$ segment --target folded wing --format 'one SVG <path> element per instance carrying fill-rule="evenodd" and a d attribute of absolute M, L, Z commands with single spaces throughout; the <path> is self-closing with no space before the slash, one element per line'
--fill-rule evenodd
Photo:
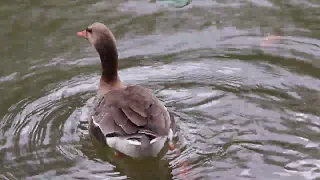
<path fill-rule="evenodd" d="M 103 97 L 97 105 L 95 113 L 93 117 L 96 123 L 99 124 L 101 130 L 104 135 L 112 134 L 123 135 L 128 135 L 133 134 L 138 132 L 147 132 L 152 133 L 157 136 L 162 135 L 167 135 L 169 130 L 171 121 L 168 113 L 164 105 L 152 94 L 151 90 L 135 85 L 133 86 L 128 86 L 127 88 L 110 92 L 103 96 Z"/>

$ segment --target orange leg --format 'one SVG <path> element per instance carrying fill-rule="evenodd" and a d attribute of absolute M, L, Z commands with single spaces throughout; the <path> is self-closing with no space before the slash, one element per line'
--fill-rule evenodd
<path fill-rule="evenodd" d="M 179 174 L 181 177 L 181 179 L 185 179 L 185 176 L 188 171 L 186 168 L 188 167 L 188 163 L 186 161 L 182 161 L 180 165 L 181 169 Z M 169 142 L 169 148 L 172 152 L 175 148 L 175 145 L 171 142 Z M 181 153 L 179 149 L 176 153 L 179 157 Z"/>
<path fill-rule="evenodd" d="M 168 145 L 170 150 L 173 151 L 175 148 L 174 144 L 171 142 L 170 141 Z"/>
<path fill-rule="evenodd" d="M 115 157 L 120 158 L 124 157 L 125 155 L 123 153 L 116 151 L 114 153 Z"/>

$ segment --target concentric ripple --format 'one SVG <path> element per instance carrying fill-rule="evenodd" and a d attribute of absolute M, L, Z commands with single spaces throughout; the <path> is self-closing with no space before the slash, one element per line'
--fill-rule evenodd
<path fill-rule="evenodd" d="M 185 7 L 173 8 L 151 1 L 71 1 L 14 1 L 2 0 L 0 4 L 2 34 L 0 44 L 0 69 L 0 179 L 177 179 L 181 180 L 198 179 L 282 179 L 320 179 L 320 138 L 320 77 L 319 2 L 312 0 L 291 0 L 285 1 L 263 0 L 217 1 L 193 1 Z M 100 67 L 98 55 L 86 41 L 74 35 L 95 21 L 105 22 L 116 35 L 119 54 L 119 73 L 122 80 L 130 84 L 139 84 L 149 88 L 181 119 L 177 122 L 181 137 L 176 149 L 165 153 L 164 157 L 136 161 L 129 158 L 116 158 L 111 150 L 89 136 L 87 120 L 90 114 L 98 84 Z"/>

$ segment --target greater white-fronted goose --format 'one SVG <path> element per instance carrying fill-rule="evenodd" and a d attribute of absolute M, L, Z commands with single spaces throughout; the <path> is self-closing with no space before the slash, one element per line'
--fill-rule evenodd
<path fill-rule="evenodd" d="M 92 117 L 89 122 L 90 131 L 97 140 L 106 144 L 112 148 L 126 155 L 133 157 L 157 156 L 167 142 L 171 143 L 173 137 L 175 133 L 175 122 L 173 117 L 169 113 L 163 103 L 155 97 L 151 90 L 137 85 L 125 85 L 120 79 L 118 75 L 118 55 L 115 38 L 110 30 L 102 23 L 96 22 L 89 26 L 84 30 L 76 34 L 85 38 L 92 44 L 100 55 L 102 70 L 98 92 L 98 96 Z"/>

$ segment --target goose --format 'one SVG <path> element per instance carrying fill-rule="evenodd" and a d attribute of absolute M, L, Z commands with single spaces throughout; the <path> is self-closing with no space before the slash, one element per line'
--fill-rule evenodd
<path fill-rule="evenodd" d="M 77 35 L 87 40 L 96 50 L 100 56 L 102 71 L 99 84 L 96 101 L 93 110 L 92 115 L 89 119 L 89 131 L 98 141 L 103 143 L 114 149 L 116 153 L 120 153 L 135 158 L 151 156 L 156 157 L 168 142 L 169 148 L 173 148 L 172 140 L 176 134 L 176 125 L 174 117 L 167 109 L 161 101 L 153 94 L 151 90 L 139 85 L 126 84 L 121 81 L 118 74 L 118 52 L 116 46 L 116 41 L 113 34 L 107 26 L 100 22 L 96 22 L 88 26 L 85 30 L 77 32 Z"/>

